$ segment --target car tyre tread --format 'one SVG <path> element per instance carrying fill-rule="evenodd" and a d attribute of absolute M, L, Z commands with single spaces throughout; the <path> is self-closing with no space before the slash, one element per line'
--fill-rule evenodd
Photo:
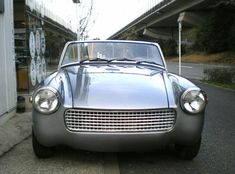
<path fill-rule="evenodd" d="M 194 159 L 197 155 L 200 149 L 201 141 L 201 137 L 195 144 L 188 146 L 190 145 L 182 145 L 176 144 L 175 146 L 176 152 L 179 158 L 185 160 L 193 160 L 193 157 Z"/>
<path fill-rule="evenodd" d="M 38 158 L 47 158 L 51 157 L 54 153 L 54 151 L 52 147 L 48 147 L 44 146 L 38 142 L 38 141 L 33 131 L 32 132 L 32 140 L 33 150 L 35 154 Z"/>

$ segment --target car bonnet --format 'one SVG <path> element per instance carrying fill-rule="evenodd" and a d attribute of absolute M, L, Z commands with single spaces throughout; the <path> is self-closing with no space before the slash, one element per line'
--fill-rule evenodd
<path fill-rule="evenodd" d="M 168 108 L 168 99 L 165 86 L 164 79 L 162 75 L 162 69 L 156 69 L 146 68 L 135 66 L 115 66 L 101 65 L 97 66 L 91 65 L 84 66 L 71 66 L 66 68 L 70 80 L 73 97 L 73 107 L 76 108 L 104 109 L 145 109 Z"/>

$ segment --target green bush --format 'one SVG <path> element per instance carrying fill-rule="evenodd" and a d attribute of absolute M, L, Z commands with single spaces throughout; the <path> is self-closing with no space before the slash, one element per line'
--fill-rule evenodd
<path fill-rule="evenodd" d="M 229 38 L 229 50 L 233 52 L 235 52 L 235 21 L 232 26 L 231 27 L 230 32 L 231 34 Z M 235 16 L 234 19 L 235 20 Z"/>
<path fill-rule="evenodd" d="M 121 38 L 123 38 L 127 40 L 141 40 L 140 36 L 139 35 L 136 31 L 136 27 L 132 27 L 134 28 L 129 29 L 125 32 L 122 34 Z"/>
<path fill-rule="evenodd" d="M 176 56 L 177 54 L 177 50 L 178 46 L 176 41 L 173 39 L 170 39 L 166 40 L 159 40 L 157 41 L 161 47 L 164 55 L 167 56 Z"/>
<path fill-rule="evenodd" d="M 196 39 L 195 41 L 194 48 L 198 50 L 199 51 L 204 51 L 208 53 L 214 53 L 226 51 L 234 51 L 235 37 L 235 15 L 234 10 L 232 7 L 228 6 L 219 6 L 218 8 L 214 10 L 210 16 L 205 22 L 195 29 L 195 35 Z"/>
<path fill-rule="evenodd" d="M 223 83 L 230 84 L 235 83 L 235 68 L 215 68 L 211 69 L 205 69 L 204 72 L 205 76 L 205 80 L 221 83 Z"/>

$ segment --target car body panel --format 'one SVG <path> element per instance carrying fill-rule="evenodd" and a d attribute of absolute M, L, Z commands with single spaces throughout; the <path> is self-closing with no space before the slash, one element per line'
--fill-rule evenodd
<path fill-rule="evenodd" d="M 180 105 L 180 98 L 183 92 L 190 88 L 200 89 L 194 84 L 188 80 L 172 73 L 168 73 L 162 53 L 159 46 L 155 44 L 160 51 L 163 61 L 163 66 L 159 66 L 148 64 L 137 64 L 134 62 L 112 62 L 110 63 L 104 62 L 77 64 L 62 66 L 62 60 L 59 62 L 58 70 L 49 76 L 38 88 L 50 86 L 56 90 L 59 94 L 60 107 L 53 113 L 46 115 L 39 112 L 34 108 L 32 113 L 33 119 L 33 130 L 35 135 L 40 143 L 45 146 L 67 145 L 79 149 L 95 151 L 137 151 L 141 150 L 146 151 L 170 144 L 179 144 L 190 145 L 195 143 L 200 139 L 203 127 L 204 117 L 204 111 L 197 114 L 191 114 L 184 112 Z M 169 130 L 165 131 L 146 131 L 129 132 L 109 131 L 105 132 L 93 131 L 70 131 L 66 125 L 65 116 L 66 110 L 71 108 L 78 109 L 113 111 L 131 111 L 155 109 L 172 109 L 176 113 L 173 127 Z M 67 45 L 75 42 L 70 42 L 66 44 L 61 60 L 65 54 Z M 136 42 L 140 44 L 146 42 Z M 97 41 L 101 43 L 106 41 Z M 121 41 L 127 43 L 129 41 Z"/>
<path fill-rule="evenodd" d="M 114 66 L 116 67 L 111 67 L 103 65 L 102 67 L 90 66 L 85 67 L 83 66 L 74 66 L 66 68 L 67 73 L 72 87 L 73 99 L 73 107 L 100 109 L 140 109 L 161 108 L 168 107 L 168 99 L 167 95 L 165 91 L 165 87 L 161 71 L 157 70 L 145 69 L 139 69 L 135 66 L 123 67 Z"/>
<path fill-rule="evenodd" d="M 110 133 L 90 132 L 74 132 L 70 131 L 66 128 L 64 119 L 63 115 L 66 108 L 61 107 L 57 112 L 49 116 L 43 115 L 34 111 L 33 115 L 38 115 L 33 120 L 33 128 L 39 142 L 46 146 L 67 145 L 74 148 L 79 149 L 93 151 L 108 152 L 131 151 L 147 151 L 157 149 L 166 145 L 175 143 L 189 145 L 194 143 L 200 138 L 203 126 L 204 116 L 204 112 L 196 116 L 192 115 L 190 116 L 181 111 L 177 109 L 177 115 L 176 122 L 172 130 L 165 132 L 146 132 L 126 133 L 114 132 Z"/>

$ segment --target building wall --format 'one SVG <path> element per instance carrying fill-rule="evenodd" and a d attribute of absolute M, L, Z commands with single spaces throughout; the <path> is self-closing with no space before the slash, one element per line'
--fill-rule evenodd
<path fill-rule="evenodd" d="M 67 41 L 76 39 L 76 33 L 73 32 L 68 25 L 57 17 L 53 13 L 50 9 L 46 9 L 48 1 L 44 0 L 13 0 L 14 4 L 14 20 L 15 48 L 17 83 L 17 88 L 18 96 L 24 96 L 27 108 L 31 105 L 27 105 L 29 95 L 31 95 L 34 89 L 52 72 L 56 70 L 59 61 L 60 55 L 64 46 Z"/>
<path fill-rule="evenodd" d="M 17 95 L 16 92 L 16 77 L 15 64 L 14 43 L 14 36 L 13 15 L 13 0 L 5 0 L 4 3 L 4 12 L 0 14 L 0 97 L 1 95 L 0 104 L 0 118 L 15 110 L 16 106 Z"/>

